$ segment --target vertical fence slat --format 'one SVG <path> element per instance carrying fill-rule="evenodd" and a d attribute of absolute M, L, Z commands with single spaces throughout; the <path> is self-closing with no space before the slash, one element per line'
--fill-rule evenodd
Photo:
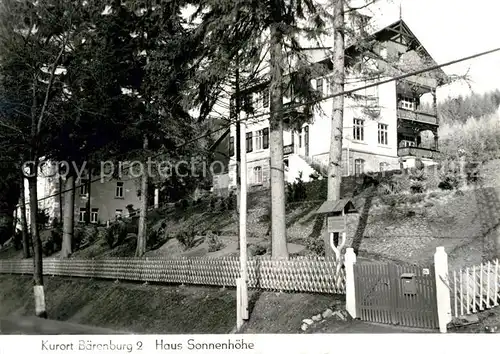
<path fill-rule="evenodd" d="M 479 303 L 479 308 L 481 311 L 485 308 L 483 306 L 484 292 L 483 273 L 483 264 L 481 264 L 480 267 L 479 271 L 480 271 L 479 281 L 480 285 L 480 295 L 479 293 L 480 298 Z"/>
<path fill-rule="evenodd" d="M 457 273 L 455 270 L 453 273 L 454 281 L 453 288 L 454 306 L 454 315 L 455 317 L 458 316 L 458 303 L 457 284 Z"/>
<path fill-rule="evenodd" d="M 500 281 L 499 266 L 499 260 L 497 259 L 495 263 L 495 271 L 494 292 L 495 300 L 494 305 L 497 306 L 498 306 L 498 298 L 499 296 L 498 285 Z"/>
<path fill-rule="evenodd" d="M 477 279 L 476 281 L 477 275 L 476 270 L 476 266 L 474 265 L 472 269 L 472 273 L 471 280 L 473 288 L 472 289 L 472 312 L 475 313 L 477 308 Z"/>

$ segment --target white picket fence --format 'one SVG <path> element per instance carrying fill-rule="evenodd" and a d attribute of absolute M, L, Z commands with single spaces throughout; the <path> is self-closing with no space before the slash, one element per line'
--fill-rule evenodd
<path fill-rule="evenodd" d="M 499 305 L 500 299 L 499 288 L 500 280 L 499 259 L 492 262 L 487 262 L 477 266 L 469 267 L 454 271 L 450 275 L 451 279 L 450 283 L 452 294 L 452 312 L 453 317 L 457 317 L 467 315 L 488 309 Z"/>

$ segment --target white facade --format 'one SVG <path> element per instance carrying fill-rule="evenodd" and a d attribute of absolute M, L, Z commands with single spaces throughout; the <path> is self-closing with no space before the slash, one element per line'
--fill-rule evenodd
<path fill-rule="evenodd" d="M 430 98 L 435 103 L 438 84 L 436 77 L 427 74 L 383 83 L 369 88 L 361 89 L 344 97 L 343 141 L 342 168 L 344 176 L 368 172 L 413 167 L 417 158 L 421 159 L 424 164 L 432 164 L 438 145 L 437 128 L 439 124 L 436 112 L 420 112 L 421 104 Z M 285 177 L 288 182 L 293 182 L 302 171 L 302 179 L 307 182 L 311 173 L 319 168 L 325 173 L 328 165 L 331 133 L 332 98 L 321 101 L 315 109 L 311 120 L 302 126 L 301 132 L 289 130 L 284 132 L 284 159 Z M 243 112 L 240 117 L 246 121 L 246 130 L 252 140 L 252 148 L 246 151 L 248 180 L 248 185 L 269 185 L 269 148 L 261 145 L 261 132 L 265 129 L 269 130 L 269 111 L 268 94 L 264 94 L 266 89 L 260 88 L 251 94 L 253 112 L 249 115 Z M 375 49 L 382 58 L 395 55 L 399 58 L 398 65 L 409 71 L 421 68 L 433 59 L 427 54 L 419 53 L 409 48 L 404 40 L 392 39 L 378 42 Z M 348 91 L 385 81 L 399 74 L 382 62 L 369 59 L 362 64 L 369 69 L 384 69 L 386 74 L 375 81 L 367 81 L 354 69 L 346 75 L 344 91 Z M 234 153 L 236 139 L 236 129 L 233 125 L 230 132 L 234 146 L 230 144 L 229 152 L 233 152 L 229 165 L 229 187 L 236 186 L 236 153 Z M 330 78 L 329 74 L 313 79 L 310 85 L 324 96 L 331 95 Z M 412 41 L 416 39 L 403 21 L 398 21 L 389 28 L 389 34 L 405 31 Z M 430 131 L 434 137 L 430 145 L 425 145 L 420 134 L 425 131 Z M 325 51 L 316 50 L 309 56 L 317 61 L 327 58 Z M 285 97 L 283 104 L 287 105 L 289 99 Z"/>

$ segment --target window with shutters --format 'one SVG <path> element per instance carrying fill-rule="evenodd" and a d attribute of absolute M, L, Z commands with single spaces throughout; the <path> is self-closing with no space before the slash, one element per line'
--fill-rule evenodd
<path fill-rule="evenodd" d="M 263 149 L 268 149 L 269 147 L 269 128 L 264 128 L 263 131 Z"/>
<path fill-rule="evenodd" d="M 252 132 L 247 132 L 246 135 L 246 152 L 252 152 L 253 150 L 253 141 L 252 136 L 253 136 Z"/>
<path fill-rule="evenodd" d="M 263 130 L 260 130 L 256 132 L 255 143 L 255 147 L 256 151 L 262 150 L 263 148 Z"/>

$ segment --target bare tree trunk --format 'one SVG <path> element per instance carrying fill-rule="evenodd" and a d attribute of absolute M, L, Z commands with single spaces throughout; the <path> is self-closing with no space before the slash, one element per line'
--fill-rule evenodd
<path fill-rule="evenodd" d="M 34 274 L 33 278 L 34 282 L 35 314 L 38 317 L 47 318 L 45 302 L 43 279 L 43 269 L 42 248 L 37 221 L 38 206 L 37 185 L 37 173 L 33 171 L 37 171 L 37 165 L 32 170 L 32 176 L 28 178 L 29 191 L 30 197 L 30 220 L 34 254 Z"/>
<path fill-rule="evenodd" d="M 23 251 L 23 258 L 30 258 L 30 235 L 28 229 L 27 221 L 26 216 L 26 205 L 25 186 L 24 182 L 25 180 L 24 173 L 25 172 L 21 171 L 20 179 L 21 179 L 20 202 L 20 218 L 22 235 Z"/>
<path fill-rule="evenodd" d="M 288 253 L 286 235 L 285 212 L 285 191 L 283 153 L 283 66 L 282 35 L 277 28 L 277 24 L 272 24 L 271 29 L 270 70 L 271 74 L 270 91 L 271 100 L 270 109 L 271 118 L 270 121 L 270 144 L 271 210 L 272 254 L 273 259 L 282 258 L 288 258 Z"/>
<path fill-rule="evenodd" d="M 332 102 L 333 108 L 331 124 L 331 132 L 329 158 L 328 189 L 328 200 L 336 200 L 340 199 L 340 191 L 342 176 L 342 145 L 343 125 L 344 99 L 343 94 L 333 97 Z M 345 62 L 344 51 L 345 44 L 344 39 L 344 0 L 336 0 L 334 10 L 334 38 L 333 61 L 332 90 L 334 94 L 338 94 L 344 91 Z"/>
<path fill-rule="evenodd" d="M 343 128 L 344 106 L 344 98 L 341 93 L 344 91 L 345 69 L 345 56 L 344 19 L 344 0 L 336 0 L 334 7 L 334 17 L 333 21 L 334 33 L 333 64 L 332 87 L 332 93 L 339 95 L 332 98 L 332 112 L 330 142 L 328 173 L 327 184 L 327 199 L 332 202 L 341 198 L 342 166 L 342 148 Z M 330 244 L 330 236 L 327 231 L 324 238 L 325 244 L 325 256 L 330 257 L 334 254 Z M 334 241 L 339 236 L 334 234 Z"/>
<path fill-rule="evenodd" d="M 146 253 L 147 233 L 147 218 L 148 196 L 148 182 L 149 178 L 147 171 L 144 171 L 141 177 L 141 200 L 139 221 L 138 230 L 136 251 L 135 256 L 138 257 L 142 257 Z M 146 152 L 148 148 L 148 140 L 147 136 L 144 136 L 143 147 L 144 151 Z"/>
<path fill-rule="evenodd" d="M 69 173 L 65 180 L 64 189 L 64 203 L 65 205 L 63 217 L 63 237 L 61 251 L 61 258 L 69 258 L 73 251 L 74 218 L 75 212 L 74 213 L 75 197 L 75 177 L 73 173 Z"/>

